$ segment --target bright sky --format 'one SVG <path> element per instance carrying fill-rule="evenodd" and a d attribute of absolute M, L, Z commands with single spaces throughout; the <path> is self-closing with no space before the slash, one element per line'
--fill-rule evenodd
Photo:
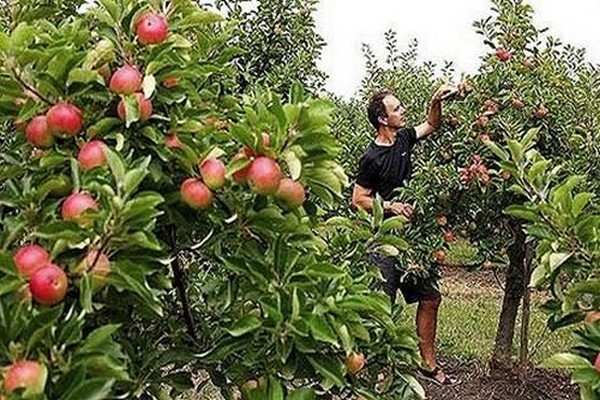
<path fill-rule="evenodd" d="M 370 0 L 321 0 L 316 16 L 317 28 L 327 43 L 319 65 L 329 76 L 326 89 L 348 98 L 357 90 L 365 68 L 361 50 L 361 43 L 369 43 L 377 54 L 384 54 L 384 32 L 390 29 L 397 31 L 400 51 L 404 51 L 412 37 L 419 41 L 420 59 L 432 61 L 439 65 L 445 60 L 454 61 L 457 72 L 474 73 L 479 65 L 479 57 L 490 48 L 482 45 L 482 37 L 476 34 L 471 23 L 491 14 L 491 2 L 486 0 Z M 600 63 L 600 0 L 525 0 L 535 8 L 534 20 L 537 26 L 550 28 L 550 34 L 561 39 L 563 43 L 586 48 L 589 62 Z"/>

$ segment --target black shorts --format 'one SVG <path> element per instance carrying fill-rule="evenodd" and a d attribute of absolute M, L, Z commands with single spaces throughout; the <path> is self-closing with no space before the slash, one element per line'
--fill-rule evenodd
<path fill-rule="evenodd" d="M 432 300 L 439 299 L 441 295 L 435 282 L 428 280 L 411 276 L 405 277 L 405 273 L 398 268 L 398 258 L 372 253 L 369 257 L 369 261 L 380 268 L 384 278 L 383 289 L 385 293 L 389 295 L 393 305 L 395 301 L 397 290 L 400 289 L 407 304 L 411 304 L 424 300 Z"/>

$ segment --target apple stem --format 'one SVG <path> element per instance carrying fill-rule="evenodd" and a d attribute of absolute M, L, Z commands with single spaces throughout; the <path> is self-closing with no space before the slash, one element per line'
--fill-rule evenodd
<path fill-rule="evenodd" d="M 34 94 L 35 94 L 38 99 L 49 105 L 55 104 L 52 102 L 44 96 L 35 88 L 24 81 L 16 69 L 14 67 L 10 69 L 13 74 L 13 77 L 27 90 L 28 90 Z"/>

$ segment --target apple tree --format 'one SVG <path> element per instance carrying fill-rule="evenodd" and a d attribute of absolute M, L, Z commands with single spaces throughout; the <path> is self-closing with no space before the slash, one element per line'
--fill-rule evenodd
<path fill-rule="evenodd" d="M 379 276 L 364 263 L 369 251 L 396 252 L 407 244 L 396 236 L 404 220 L 383 221 L 381 214 L 324 221 L 325 209 L 337 206 L 348 179 L 335 159 L 340 149 L 330 131 L 333 108 L 327 101 L 309 97 L 298 84 L 292 87 L 286 103 L 267 89 L 256 89 L 252 95 L 236 97 L 236 73 L 229 48 L 235 25 L 192 1 L 103 0 L 57 22 L 42 18 L 15 19 L 0 35 L 0 106 L 4 129 L 0 168 L 0 279 L 0 354 L 2 395 L 73 399 L 118 397 L 137 398 L 170 398 L 193 386 L 197 373 L 203 370 L 224 397 L 287 399 L 327 398 L 352 392 L 369 399 L 418 398 L 423 392 L 409 371 L 417 364 L 416 340 L 398 323 L 401 313 L 392 314 L 385 295 L 374 287 Z"/>

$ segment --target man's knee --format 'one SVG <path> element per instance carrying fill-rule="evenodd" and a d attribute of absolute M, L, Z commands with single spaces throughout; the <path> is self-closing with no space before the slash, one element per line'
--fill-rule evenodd
<path fill-rule="evenodd" d="M 438 309 L 441 303 L 442 299 L 441 295 L 437 294 L 436 296 L 430 298 L 422 299 L 420 302 L 422 307 L 424 307 L 430 309 Z"/>

